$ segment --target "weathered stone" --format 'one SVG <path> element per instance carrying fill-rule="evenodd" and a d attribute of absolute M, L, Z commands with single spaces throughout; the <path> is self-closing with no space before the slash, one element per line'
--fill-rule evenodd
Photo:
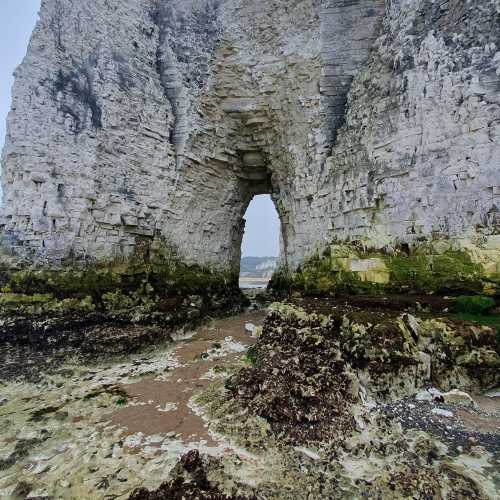
<path fill-rule="evenodd" d="M 257 327 L 252 323 L 246 323 L 245 326 L 245 333 L 249 335 L 253 335 Z"/>
<path fill-rule="evenodd" d="M 499 169 L 499 0 L 480 0 L 438 3 L 427 0 L 290 1 L 228 0 L 134 0 L 114 1 L 42 0 L 41 14 L 25 60 L 17 70 L 6 143 L 3 153 L 3 246 L 16 256 L 31 263 L 55 265 L 69 258 L 79 261 L 128 258 L 158 239 L 175 247 L 181 260 L 231 269 L 238 266 L 245 210 L 254 194 L 271 193 L 282 223 L 282 258 L 292 266 L 333 241 L 361 241 L 367 247 L 386 248 L 438 238 L 457 250 L 466 249 L 491 275 L 500 273 L 498 241 Z M 388 273 L 379 267 L 360 271 L 361 279 L 385 284 Z M 438 256 L 448 251 L 440 244 L 435 250 Z"/>
<path fill-rule="evenodd" d="M 446 403 L 451 404 L 456 404 L 466 406 L 474 406 L 475 404 L 473 398 L 467 393 L 458 389 L 454 389 L 446 393 L 442 393 L 442 397 Z"/>
<path fill-rule="evenodd" d="M 439 408 L 434 408 L 432 411 L 433 414 L 443 417 L 449 418 L 453 417 L 453 412 Z"/>

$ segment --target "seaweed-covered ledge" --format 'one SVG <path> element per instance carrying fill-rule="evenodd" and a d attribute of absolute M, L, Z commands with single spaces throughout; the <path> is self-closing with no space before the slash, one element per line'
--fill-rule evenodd
<path fill-rule="evenodd" d="M 492 328 L 478 327 L 432 314 L 409 312 L 405 306 L 393 310 L 376 305 L 359 307 L 330 298 L 298 298 L 272 305 L 256 342 L 247 352 L 244 360 L 218 379 L 194 400 L 214 434 L 223 436 L 248 453 L 240 453 L 237 460 L 216 464 L 205 459 L 205 468 L 212 480 L 225 487 L 224 495 L 243 495 L 247 498 L 319 499 L 372 498 L 497 498 L 500 451 L 498 435 L 498 408 L 493 398 L 483 397 L 480 392 L 500 384 L 500 348 Z M 163 487 L 167 492 L 177 477 L 175 473 Z M 253 479 L 244 486 L 237 481 L 244 477 Z M 165 496 L 133 496 L 132 498 L 169 498 Z"/>
<path fill-rule="evenodd" d="M 4 347 L 3 356 L 18 358 L 18 362 L 4 364 L 1 373 L 6 376 L 17 375 L 22 364 L 22 349 L 44 352 L 72 353 L 81 356 L 97 357 L 126 354 L 155 343 L 170 341 L 173 329 L 193 327 L 209 316 L 221 316 L 240 310 L 244 300 L 238 285 L 237 272 L 226 272 L 183 262 L 172 252 L 163 248 L 144 255 L 137 255 L 127 261 L 97 262 L 84 266 L 80 264 L 67 264 L 58 268 L 13 267 L 7 258 L 3 260 L 0 275 L 0 343 Z M 9 349 L 15 348 L 17 354 L 8 353 Z M 41 358 L 41 369 L 44 364 Z"/>

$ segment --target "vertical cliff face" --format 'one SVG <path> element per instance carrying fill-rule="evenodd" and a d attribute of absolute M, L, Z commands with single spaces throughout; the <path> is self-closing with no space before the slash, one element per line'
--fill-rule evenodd
<path fill-rule="evenodd" d="M 31 262 L 57 264 L 66 258 L 89 260 L 131 257 L 137 247 L 157 240 L 174 249 L 185 260 L 226 268 L 238 266 L 245 208 L 255 194 L 271 193 L 282 222 L 282 255 L 292 265 L 331 240 L 360 240 L 377 247 L 435 237 L 490 236 L 498 231 L 499 109 L 499 5 L 497 0 L 435 3 L 428 0 L 322 0 L 188 0 L 140 0 L 80 2 L 73 0 L 44 0 L 26 59 L 18 69 L 3 161 L 3 245 Z"/>
<path fill-rule="evenodd" d="M 155 25 L 148 1 L 133 0 L 121 2 L 96 1 L 44 0 L 26 58 L 16 73 L 12 110 L 9 117 L 7 139 L 3 155 L 4 223 L 4 240 L 20 254 L 32 259 L 53 262 L 73 254 L 81 258 L 97 258 L 129 253 L 138 236 L 154 236 L 155 223 L 172 182 L 174 150 L 168 136 L 174 125 L 172 105 L 165 97 L 157 71 L 158 29 Z"/>
<path fill-rule="evenodd" d="M 290 256 L 295 250 L 295 240 L 303 230 L 300 225 L 308 220 L 297 205 L 310 194 L 305 190 L 319 164 L 317 153 L 323 145 L 324 135 L 318 84 L 321 70 L 319 32 L 319 4 L 315 2 L 240 2 L 226 2 L 221 11 L 222 34 L 210 65 L 211 73 L 205 90 L 192 105 L 192 125 L 189 130 L 177 177 L 175 198 L 164 226 L 183 255 L 189 255 L 200 261 L 238 263 L 243 226 L 243 215 L 252 197 L 257 194 L 272 193 L 283 223 L 284 253 Z"/>
<path fill-rule="evenodd" d="M 437 3 L 425 0 L 389 2 L 383 30 L 375 44 L 369 60 L 355 78 L 350 90 L 346 122 L 327 162 L 324 186 L 335 186 L 322 209 L 331 214 L 331 228 L 328 239 L 361 239 L 379 247 L 401 241 L 409 243 L 431 238 L 450 238 L 454 240 L 489 239 L 491 246 L 499 227 L 500 179 L 500 3 L 495 1 L 464 1 Z"/>

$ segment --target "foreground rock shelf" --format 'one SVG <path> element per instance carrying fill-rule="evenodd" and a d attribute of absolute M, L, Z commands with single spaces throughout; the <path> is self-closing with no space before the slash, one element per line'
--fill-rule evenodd
<path fill-rule="evenodd" d="M 267 314 L 259 311 L 208 323 L 189 334 L 174 334 L 172 342 L 122 358 L 97 363 L 62 361 L 57 369 L 41 371 L 36 382 L 30 378 L 30 357 L 26 358 L 26 377 L 1 381 L 0 424 L 3 429 L 0 446 L 0 494 L 9 498 L 131 498 L 135 499 L 188 498 L 247 499 L 348 498 L 364 494 L 386 498 L 440 497 L 445 498 L 496 498 L 500 476 L 500 393 L 487 391 L 500 385 L 500 358 L 493 330 L 418 310 L 412 300 L 387 302 L 378 297 L 361 297 L 350 300 L 305 298 L 272 305 Z M 254 338 L 244 330 L 250 322 L 255 325 Z"/>
<path fill-rule="evenodd" d="M 2 204 L 0 224 L 0 498 L 254 499 L 421 498 L 499 498 L 499 395 L 500 375 L 499 299 L 500 295 L 500 0 L 43 0 L 26 57 L 16 72 L 2 163 Z M 281 222 L 280 261 L 266 297 L 243 295 L 238 284 L 245 211 L 254 195 L 270 194 Z M 270 295 L 277 301 L 267 312 L 242 313 L 243 306 L 263 307 Z"/>
<path fill-rule="evenodd" d="M 107 498 L 110 494 L 118 498 L 126 497 L 137 486 L 155 487 L 161 483 L 181 455 L 193 448 L 212 454 L 223 453 L 227 445 L 224 440 L 214 439 L 209 435 L 202 419 L 188 405 L 192 393 L 207 385 L 218 372 L 217 368 L 245 350 L 242 340 L 251 341 L 244 333 L 245 321 L 261 321 L 262 313 L 254 313 L 240 318 L 215 321 L 192 333 L 178 332 L 171 343 L 109 362 L 91 363 L 64 361 L 58 367 L 39 374 L 36 383 L 32 382 L 31 364 L 34 360 L 26 353 L 24 372 L 18 371 L 16 381 L 0 381 L 0 425 L 2 429 L 0 445 L 0 497 L 25 497 L 29 492 L 32 496 L 46 498 Z M 191 394 L 185 395 L 185 390 L 190 388 Z"/>

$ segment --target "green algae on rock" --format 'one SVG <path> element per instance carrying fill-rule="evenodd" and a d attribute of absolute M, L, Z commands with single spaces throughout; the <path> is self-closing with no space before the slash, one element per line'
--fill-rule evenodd
<path fill-rule="evenodd" d="M 0 278 L 0 307 L 16 304 L 50 302 L 51 300 L 84 299 L 90 298 L 97 308 L 126 308 L 137 305 L 149 299 L 158 300 L 165 297 L 177 296 L 231 294 L 239 297 L 238 273 L 186 263 L 177 258 L 172 250 L 157 246 L 149 249 L 147 256 L 141 255 L 125 260 L 95 262 L 85 265 L 68 263 L 58 268 L 32 267 L 20 268 L 10 267 L 4 262 Z"/>
<path fill-rule="evenodd" d="M 146 255 L 141 255 L 124 262 L 101 262 L 82 267 L 68 265 L 59 269 L 36 268 L 10 269 L 4 268 L 0 276 L 0 344 L 23 348 L 61 354 L 91 356 L 123 355 L 153 344 L 171 340 L 170 333 L 175 328 L 192 327 L 200 323 L 205 317 L 222 315 L 239 310 L 246 300 L 239 288 L 237 274 L 181 262 L 167 247 L 154 250 Z M 10 377 L 15 375 L 14 365 L 22 368 L 21 354 L 14 356 L 17 361 L 8 365 Z"/>
<path fill-rule="evenodd" d="M 454 301 L 453 306 L 453 312 L 458 313 L 462 313 L 474 315 L 484 315 L 489 313 L 493 309 L 495 305 L 495 301 L 491 297 L 479 296 L 458 296 Z"/>
<path fill-rule="evenodd" d="M 328 246 L 323 252 L 319 252 L 307 259 L 294 270 L 283 268 L 278 269 L 270 283 L 270 289 L 278 295 L 291 291 L 296 291 L 310 295 L 368 294 L 380 294 L 388 292 L 435 293 L 459 293 L 468 292 L 492 295 L 498 294 L 500 290 L 500 253 L 488 250 L 479 245 L 473 246 L 453 246 L 449 243 L 435 241 L 431 243 L 421 243 L 411 248 L 407 246 L 388 250 L 372 250 L 360 244 L 347 244 L 335 243 Z"/>

